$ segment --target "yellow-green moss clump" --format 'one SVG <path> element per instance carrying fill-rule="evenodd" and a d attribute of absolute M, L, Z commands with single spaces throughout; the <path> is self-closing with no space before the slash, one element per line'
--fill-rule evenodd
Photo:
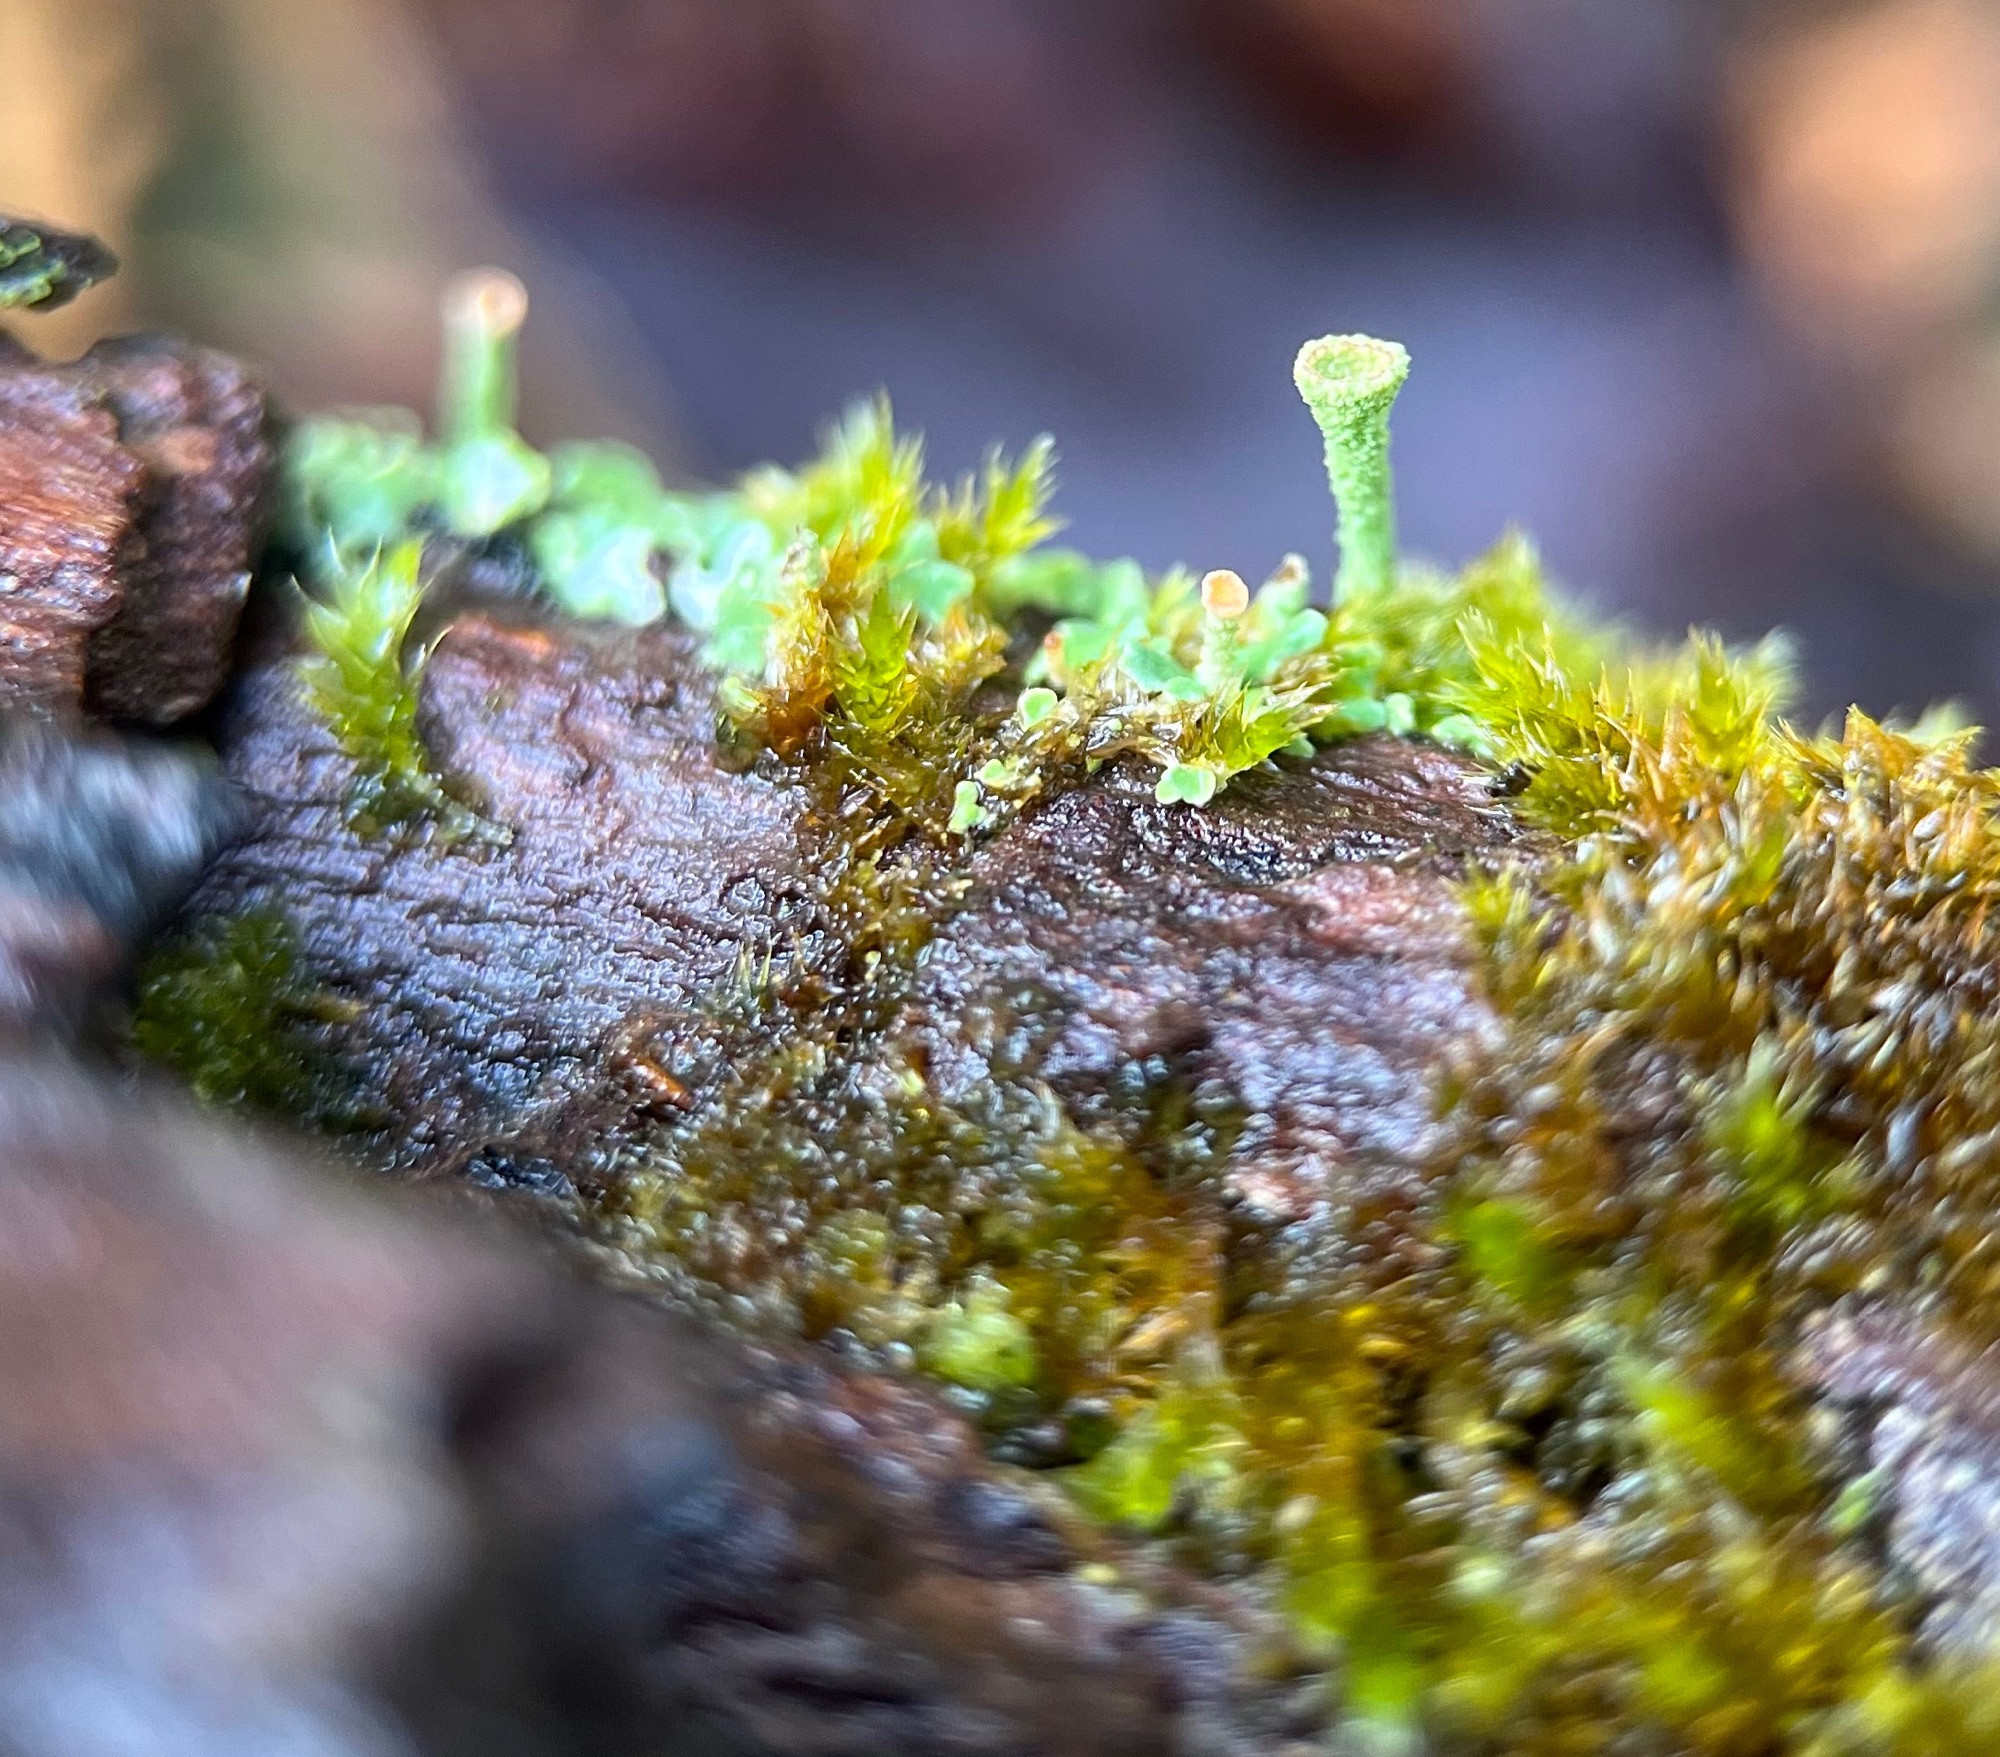
<path fill-rule="evenodd" d="M 1850 1295 L 1897 1303 L 1973 1346 L 2000 1340 L 2000 782 L 1972 767 L 1968 734 L 1852 719 L 1838 735 L 1789 729 L 1783 647 L 1645 654 L 1552 601 L 1530 546 L 1514 537 L 1455 577 L 1414 569 L 1395 555 L 1386 421 L 1408 361 L 1389 345 L 1334 337 L 1301 354 L 1298 382 L 1324 434 L 1347 558 L 1332 602 L 1315 607 L 1296 557 L 1254 591 L 1231 572 L 1158 577 L 1049 547 L 1047 444 L 939 490 L 881 403 L 861 407 L 805 470 L 758 472 L 724 495 L 671 495 L 622 454 L 583 449 L 534 464 L 509 437 L 504 372 L 470 354 L 441 448 L 382 424 L 311 428 L 294 452 L 294 516 L 343 563 L 418 529 L 525 544 L 549 597 L 578 613 L 679 617 L 722 675 L 723 739 L 775 750 L 811 792 L 812 866 L 847 940 L 845 966 L 747 968 L 713 998 L 704 1051 L 673 1071 L 692 1108 L 632 1155 L 595 1217 L 682 1291 L 748 1328 L 810 1337 L 941 1382 L 1005 1459 L 1052 1473 L 1101 1520 L 1277 1602 L 1356 1749 L 1710 1757 L 1944 1757 L 2000 1744 L 2000 1673 L 1916 1653 L 1917 1602 L 1870 1542 L 1874 1490 L 1787 1368 L 1805 1319 Z M 1438 1155 L 1396 1261 L 1360 1265 L 1309 1226 L 1251 1234 L 1219 1195 L 1238 1120 L 1171 1086 L 1135 1093 L 1147 1140 L 1080 1120 L 1028 1072 L 1008 1067 L 949 1102 L 887 1033 L 927 935 L 958 893 L 967 840 L 1121 752 L 1156 764 L 1160 797 L 1197 809 L 1242 770 L 1377 729 L 1469 750 L 1547 845 L 1520 871 L 1466 879 L 1464 902 L 1496 1031 L 1446 1055 Z M 153 1017 L 211 1008 L 183 972 L 148 987 Z M 362 725 L 400 772 L 422 763 L 412 724 Z M 209 1053 L 215 1094 L 262 1096 Z M 337 718 L 339 669 L 314 686 Z"/>
<path fill-rule="evenodd" d="M 140 969 L 132 1029 L 133 1047 L 144 1057 L 174 1070 L 204 1102 L 332 1128 L 354 1121 L 349 1086 L 314 1045 L 315 1027 L 344 1020 L 349 1011 L 309 981 L 291 924 L 276 911 L 254 911 L 164 942 Z"/>

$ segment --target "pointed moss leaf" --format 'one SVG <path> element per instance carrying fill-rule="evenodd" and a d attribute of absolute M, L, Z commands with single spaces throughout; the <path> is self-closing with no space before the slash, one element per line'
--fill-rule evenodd
<path fill-rule="evenodd" d="M 835 692 L 841 707 L 858 725 L 879 736 L 892 732 L 913 701 L 918 682 L 912 672 L 911 637 L 915 612 L 897 607 L 887 592 L 879 592 L 855 626 L 852 640 L 840 645 L 834 658 Z"/>
<path fill-rule="evenodd" d="M 451 798 L 432 770 L 418 729 L 416 684 L 423 656 L 404 657 L 404 645 L 423 594 L 421 541 L 413 539 L 377 554 L 365 565 L 339 564 L 322 600 L 309 600 L 305 622 L 311 649 L 299 662 L 300 680 L 355 770 L 346 801 L 348 823 L 368 835 L 391 824 L 418 819 L 431 821 L 448 841 L 469 837 L 501 842 L 507 835 Z"/>
<path fill-rule="evenodd" d="M 987 553 L 998 560 L 1028 552 L 1054 534 L 1060 523 L 1046 513 L 1054 487 L 1055 447 L 1053 437 L 1044 433 L 1034 440 L 1011 468 L 998 450 L 989 453 L 984 467 L 980 508 L 980 536 Z"/>
<path fill-rule="evenodd" d="M 1323 704 L 1311 689 L 1276 691 L 1254 685 L 1225 694 L 1198 726 L 1196 741 L 1187 753 L 1226 778 L 1263 763 L 1303 735 L 1322 718 Z"/>
<path fill-rule="evenodd" d="M 1218 787 L 1217 775 L 1211 769 L 1177 761 L 1163 771 L 1155 789 L 1156 798 L 1162 803 L 1173 804 L 1206 805 L 1214 796 Z"/>
<path fill-rule="evenodd" d="M 440 463 L 439 500 L 448 528 L 462 537 L 488 536 L 540 510 L 549 500 L 552 473 L 549 462 L 512 433 L 498 433 L 463 441 L 446 450 Z"/>

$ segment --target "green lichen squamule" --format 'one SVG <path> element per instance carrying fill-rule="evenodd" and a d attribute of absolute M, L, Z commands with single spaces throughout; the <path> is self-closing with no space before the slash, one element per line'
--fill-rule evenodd
<path fill-rule="evenodd" d="M 1410 370 L 1410 357 L 1402 345 L 1362 335 L 1320 337 L 1303 345 L 1294 363 L 1294 381 L 1323 435 L 1327 472 L 1338 507 L 1341 562 L 1335 588 L 1336 599 L 1356 591 L 1379 591 L 1394 584 L 1398 559 L 1389 429 L 1390 413 Z"/>
<path fill-rule="evenodd" d="M 0 216 L 0 310 L 46 311 L 56 309 L 117 271 L 118 262 L 111 252 L 91 237 L 58 232 L 37 224 Z"/>

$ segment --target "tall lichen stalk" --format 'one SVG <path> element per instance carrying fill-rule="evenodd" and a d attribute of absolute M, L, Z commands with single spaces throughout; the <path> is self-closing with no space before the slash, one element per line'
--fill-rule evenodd
<path fill-rule="evenodd" d="M 1788 729 L 1783 646 L 1646 653 L 1554 600 L 1528 543 L 1512 537 L 1455 576 L 1408 564 L 1396 551 L 1387 423 L 1409 361 L 1393 344 L 1340 336 L 1307 345 L 1296 378 L 1324 440 L 1343 557 L 1330 603 L 1312 602 L 1307 564 L 1290 556 L 1256 587 L 1228 568 L 1161 576 L 1052 547 L 1047 442 L 939 488 L 881 401 L 854 410 L 813 463 L 705 495 L 670 494 L 628 453 L 574 446 L 539 459 L 513 433 L 506 373 L 517 308 L 491 286 L 463 302 L 437 444 L 411 418 L 309 427 L 294 448 L 294 532 L 329 561 L 312 683 L 350 748 L 422 772 L 413 720 L 351 711 L 403 658 L 416 541 L 521 545 L 554 606 L 636 622 L 671 613 L 697 635 L 717 676 L 723 741 L 768 751 L 807 791 L 824 903 L 849 955 L 812 968 L 777 956 L 724 984 L 676 1075 L 695 1105 L 638 1143 L 594 1218 L 692 1299 L 767 1331 L 829 1340 L 885 1368 L 929 1373 L 1008 1460 L 1047 1472 L 1104 1522 L 1282 1606 L 1294 1651 L 1322 1668 L 1347 1744 L 1375 1751 L 1767 1757 L 1949 1757 L 2000 1743 L 2000 1680 L 1984 1662 L 1924 1660 L 1913 1635 L 1924 1607 L 1879 1556 L 1872 1490 L 1800 1380 L 1797 1354 L 1818 1316 L 1843 1302 L 1912 1311 L 1969 1351 L 2000 1339 L 2000 782 L 1973 767 L 1966 734 L 1852 719 L 1837 736 Z M 1473 753 L 1547 847 L 1519 871 L 1466 876 L 1465 917 L 1495 1029 L 1446 1053 L 1437 1155 L 1392 1267 L 1351 1250 L 1338 1206 L 1276 1235 L 1249 1228 L 1221 1196 L 1238 1118 L 1172 1083 L 1140 1092 L 1152 1140 L 1174 1142 L 1171 1173 L 1001 1055 L 976 1089 L 946 1099 L 886 1030 L 926 935 L 955 899 L 968 845 L 1109 760 L 1151 763 L 1161 800 L 1197 811 L 1237 774 L 1367 732 L 1431 738 Z"/>
<path fill-rule="evenodd" d="M 1338 508 L 1342 560 L 1335 587 L 1336 597 L 1383 590 L 1395 584 L 1398 557 L 1390 448 L 1390 414 L 1409 373 L 1410 359 L 1402 345 L 1357 335 L 1324 337 L 1304 344 L 1295 362 L 1294 381 L 1322 431 L 1329 477 Z"/>

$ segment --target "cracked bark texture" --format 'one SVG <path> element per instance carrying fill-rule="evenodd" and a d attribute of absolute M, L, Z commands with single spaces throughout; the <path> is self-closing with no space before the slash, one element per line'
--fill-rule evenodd
<path fill-rule="evenodd" d="M 246 677 L 221 735 L 226 769 L 252 803 L 253 829 L 206 880 L 196 916 L 276 906 L 295 922 L 315 976 L 358 1011 L 330 1045 L 358 1073 L 364 1107 L 392 1119 L 393 1155 L 407 1167 L 438 1171 L 571 1124 L 588 1132 L 633 1103 L 631 1044 L 662 1061 L 702 1030 L 696 1003 L 747 956 L 836 956 L 801 835 L 806 789 L 716 764 L 713 689 L 682 633 L 541 627 L 466 615 L 444 630 L 422 677 L 421 724 L 437 765 L 513 835 L 507 848 L 357 838 L 340 821 L 350 770 L 279 658 Z M 1413 1179 L 1427 1139 L 1429 1078 L 1443 1043 L 1480 1025 L 1450 884 L 1469 864 L 1529 848 L 1470 764 L 1447 752 L 1383 737 L 1335 748 L 1281 772 L 1244 778 L 1204 812 L 1159 806 L 1141 766 L 1114 766 L 1023 817 L 971 857 L 964 896 L 926 952 L 899 1031 L 947 1090 L 975 1078 L 990 1055 L 1013 1053 L 1088 1114 L 1144 1081 L 1182 1077 L 1255 1120 L 1237 1158 L 1236 1194 L 1264 1213 L 1295 1217 L 1362 1165 L 1377 1182 Z"/>

